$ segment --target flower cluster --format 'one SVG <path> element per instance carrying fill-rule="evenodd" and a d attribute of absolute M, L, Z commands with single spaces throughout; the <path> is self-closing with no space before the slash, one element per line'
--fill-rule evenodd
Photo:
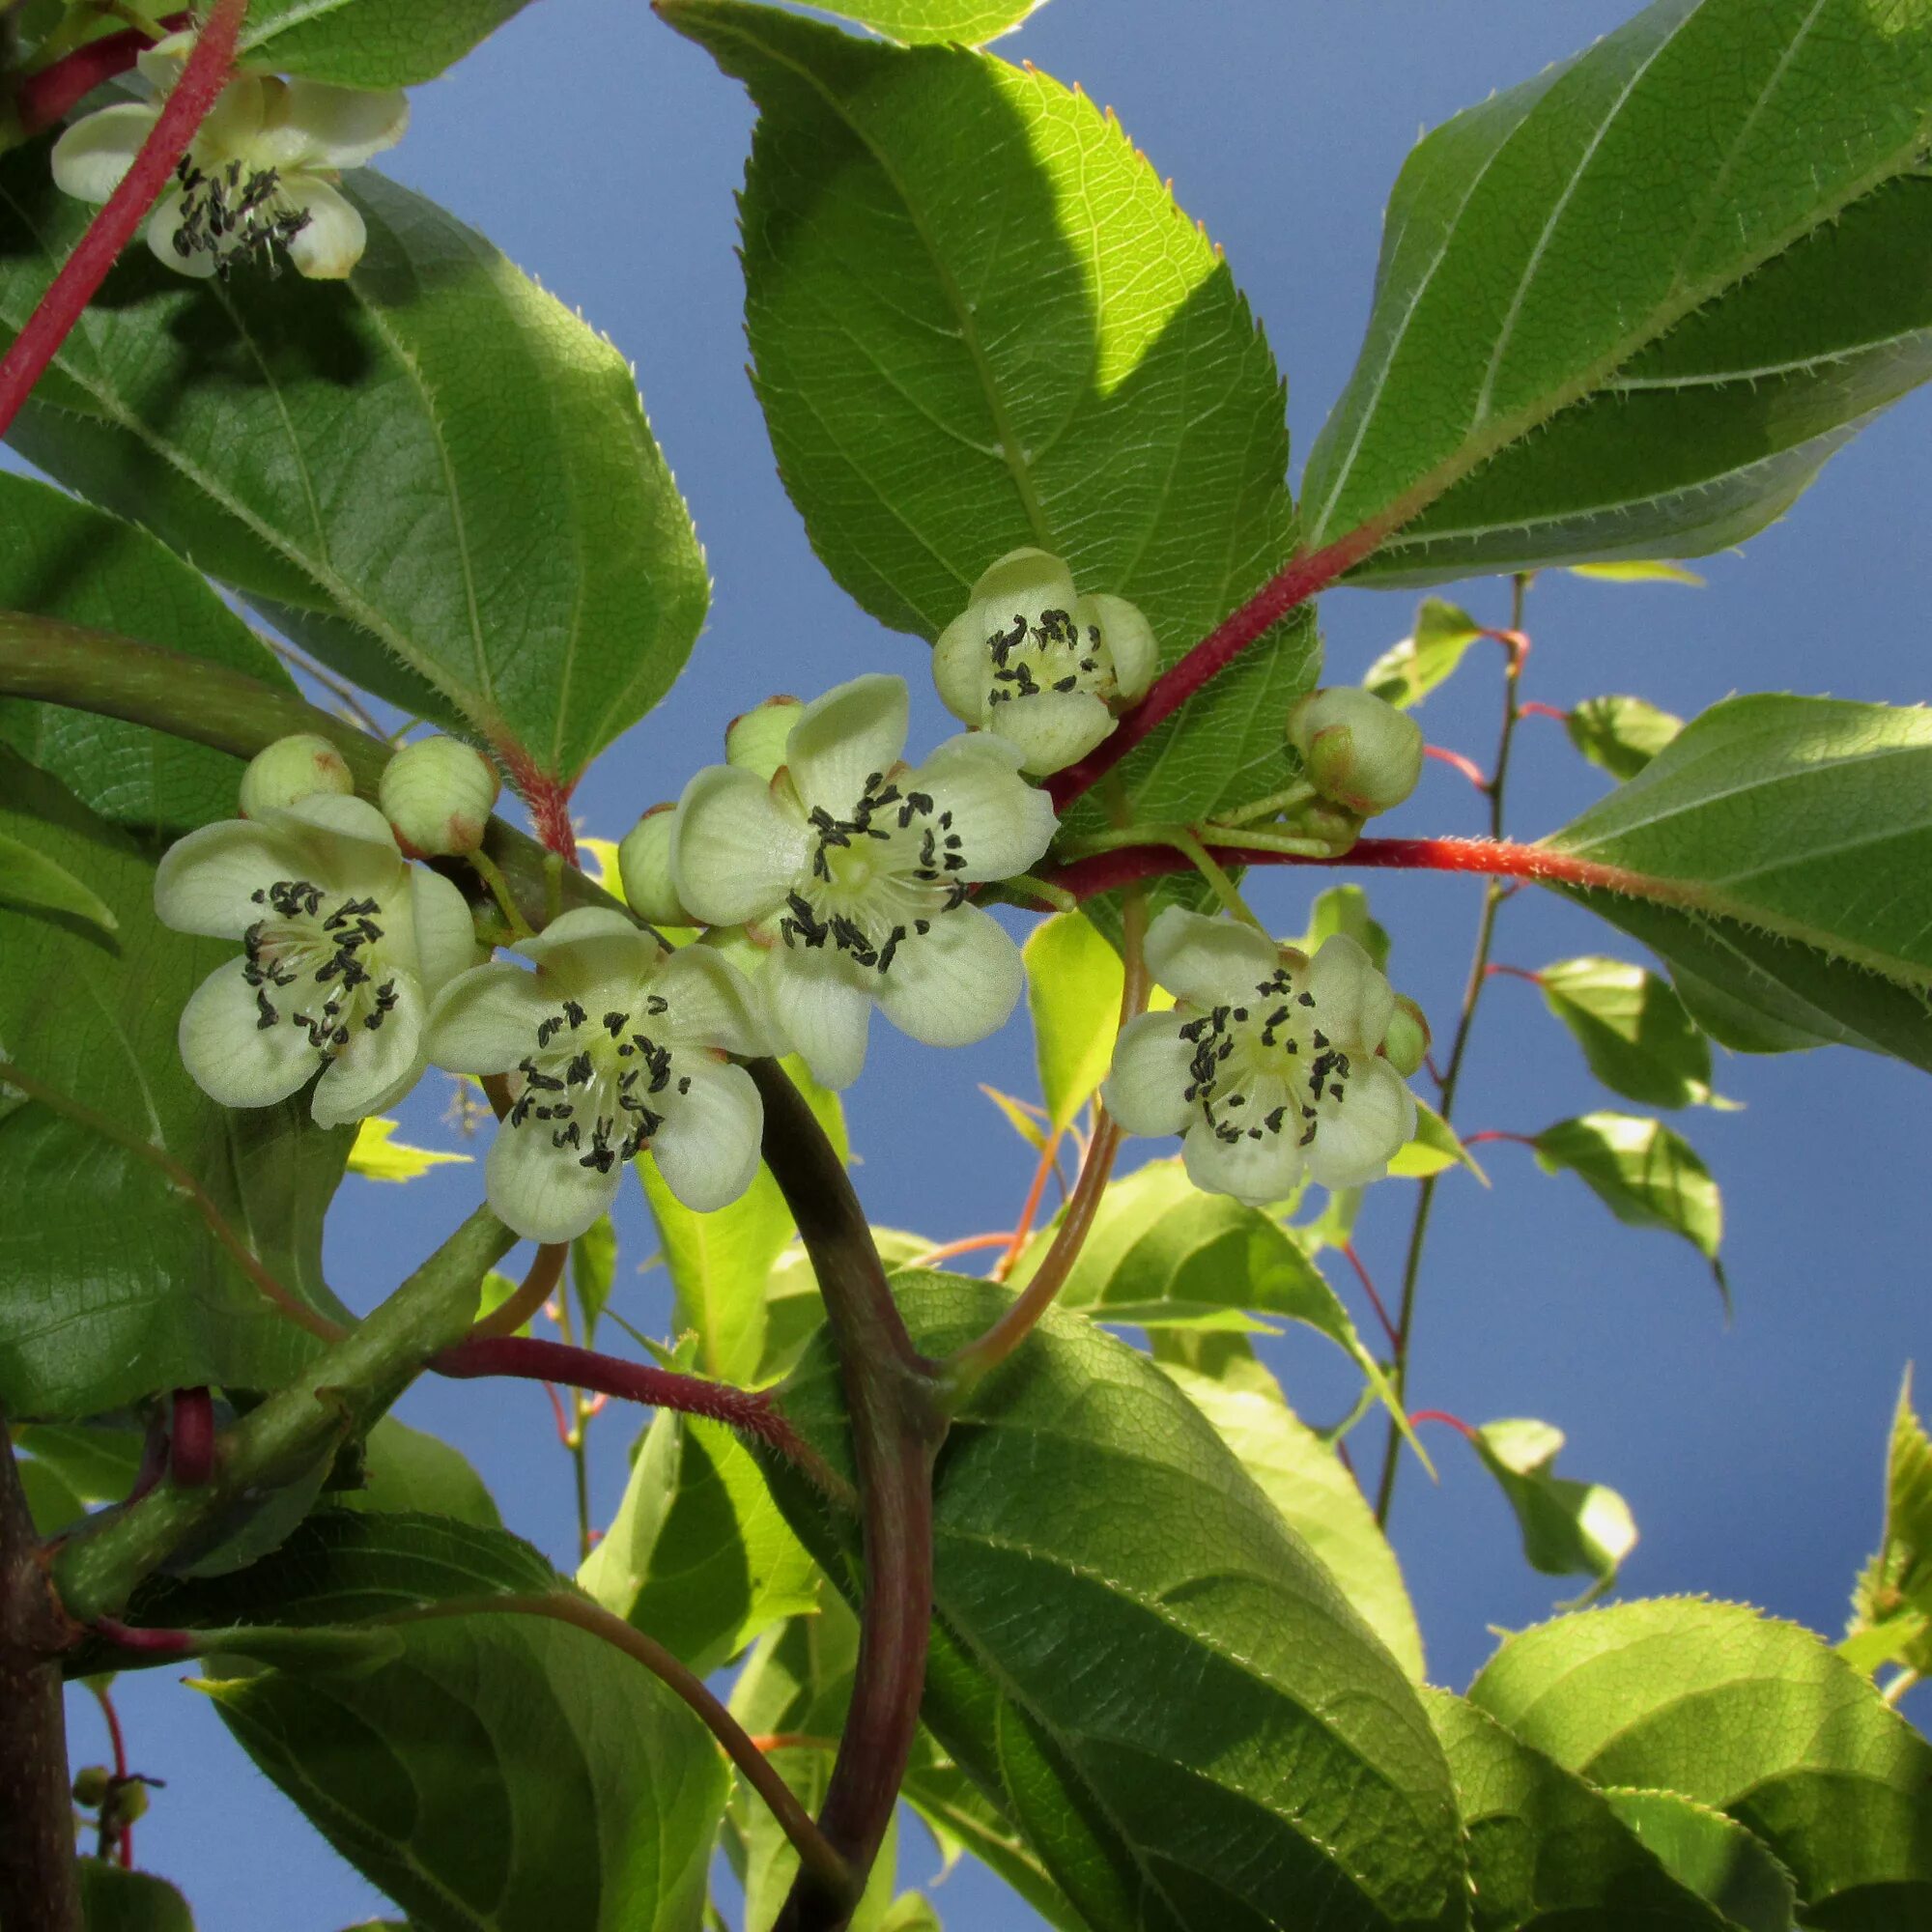
<path fill-rule="evenodd" d="M 227 274 L 238 262 L 264 256 L 272 272 L 278 248 L 305 277 L 337 279 L 349 275 L 362 255 L 367 236 L 361 215 L 334 185 L 340 171 L 358 167 L 401 140 L 410 119 L 407 98 L 400 90 L 365 91 L 300 79 L 287 80 L 242 67 L 214 101 L 146 223 L 151 251 L 168 268 L 196 278 Z M 192 48 L 194 36 L 185 31 L 170 35 L 139 55 L 138 69 L 156 99 L 110 104 L 73 123 L 57 141 L 51 157 L 55 182 L 62 190 L 91 203 L 105 203 L 131 168 Z"/>

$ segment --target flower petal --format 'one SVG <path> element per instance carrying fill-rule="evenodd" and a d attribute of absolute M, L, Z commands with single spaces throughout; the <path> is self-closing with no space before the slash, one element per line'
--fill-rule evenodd
<path fill-rule="evenodd" d="M 873 673 L 856 678 L 832 690 L 804 708 L 788 738 L 785 763 L 806 807 L 823 807 L 838 819 L 849 816 L 873 775 L 885 775 L 898 762 L 907 740 L 909 696 L 905 681 L 898 676 Z"/>
<path fill-rule="evenodd" d="M 263 916 L 263 909 L 250 895 L 301 873 L 302 859 L 289 831 L 279 825 L 235 819 L 203 826 L 174 843 L 160 858 L 156 876 L 155 904 L 156 919 L 176 931 L 240 940 Z"/>
<path fill-rule="evenodd" d="M 414 866 L 410 869 L 410 892 L 413 920 L 418 975 L 425 997 L 432 997 L 446 983 L 478 962 L 479 950 L 468 902 L 453 883 L 427 866 Z"/>
<path fill-rule="evenodd" d="M 693 945 L 671 954 L 653 977 L 650 987 L 669 1003 L 665 1027 L 672 1041 L 699 1043 L 742 1055 L 756 1055 L 770 1051 L 751 987 L 737 968 L 713 948 Z"/>
<path fill-rule="evenodd" d="M 1023 616 L 1031 628 L 1037 626 L 1040 611 L 1049 608 L 1072 611 L 1078 599 L 1071 574 L 1063 560 L 1037 547 L 1023 547 L 1005 554 L 982 573 L 972 591 L 972 603 L 987 633 L 1009 630 L 1014 621 Z"/>
<path fill-rule="evenodd" d="M 1098 592 L 1082 600 L 1081 621 L 1098 623 L 1112 663 L 1116 694 L 1122 701 L 1138 701 L 1151 684 L 1158 668 L 1158 647 L 1150 624 L 1138 607 L 1122 598 Z"/>
<path fill-rule="evenodd" d="M 1146 938 L 1146 960 L 1152 979 L 1179 998 L 1202 1008 L 1241 1001 L 1273 974 L 1281 961 L 1275 943 L 1252 927 L 1226 918 L 1212 918 L 1170 906 L 1155 919 Z"/>
<path fill-rule="evenodd" d="M 673 883 L 680 901 L 696 917 L 715 924 L 738 924 L 780 908 L 809 858 L 809 842 L 802 821 L 776 802 L 766 781 L 747 769 L 723 765 L 704 768 L 693 777 L 680 799 L 670 856 Z"/>
<path fill-rule="evenodd" d="M 552 1146 L 550 1124 L 527 1118 L 524 1126 L 500 1125 L 485 1166 L 486 1196 L 494 1212 L 520 1236 L 546 1243 L 562 1242 L 586 1232 L 615 1200 L 626 1164 L 613 1162 L 607 1173 L 583 1164 L 576 1150 Z"/>
<path fill-rule="evenodd" d="M 285 244 L 289 258 L 299 273 L 311 279 L 345 279 L 359 262 L 366 247 L 366 227 L 361 213 L 336 188 L 313 175 L 298 174 L 285 178 L 281 199 L 289 208 L 304 213 L 309 218 Z"/>
<path fill-rule="evenodd" d="M 365 164 L 372 156 L 398 144 L 409 127 L 410 106 L 407 95 L 400 89 L 369 90 L 346 87 L 298 78 L 267 90 L 263 126 L 250 147 L 250 158 L 257 167 L 275 166 L 285 173 L 306 169 L 352 169 Z"/>
<path fill-rule="evenodd" d="M 431 1063 L 452 1073 L 485 1074 L 508 1071 L 534 1050 L 537 1026 L 554 1009 L 555 1002 L 544 992 L 536 976 L 505 962 L 491 962 L 463 973 L 443 986 L 429 1008 L 424 1048 Z"/>
<path fill-rule="evenodd" d="M 1018 947 L 986 911 L 966 903 L 936 918 L 926 935 L 910 937 L 899 946 L 890 971 L 877 977 L 875 997 L 888 1019 L 909 1037 L 933 1046 L 961 1046 L 984 1039 L 1007 1021 L 1024 990 L 1024 968 Z"/>
<path fill-rule="evenodd" d="M 1229 1195 L 1250 1207 L 1265 1207 L 1293 1193 L 1303 1168 L 1303 1151 L 1293 1135 L 1264 1133 L 1259 1140 L 1244 1134 L 1225 1142 L 1204 1119 L 1188 1130 L 1182 1144 L 1183 1164 L 1190 1179 L 1203 1190 Z"/>
<path fill-rule="evenodd" d="M 394 895 L 403 880 L 405 865 L 386 820 L 375 806 L 358 797 L 318 792 L 276 813 L 263 815 L 265 820 L 291 831 L 312 865 L 325 872 L 330 884 L 346 894 L 374 893 L 380 896 Z"/>
<path fill-rule="evenodd" d="M 1005 879 L 1026 870 L 1045 853 L 1058 826 L 1051 799 L 1017 776 L 1018 751 L 1000 734 L 972 732 L 946 740 L 900 787 L 930 792 L 939 810 L 952 813 L 952 830 L 961 837 L 960 854 L 967 863 L 953 876 L 968 882 Z"/>
<path fill-rule="evenodd" d="M 214 970 L 191 995 L 183 1011 L 178 1030 L 178 1047 L 188 1075 L 213 1101 L 229 1107 L 257 1107 L 276 1103 L 302 1088 L 322 1063 L 305 1031 L 286 1018 L 278 1024 L 261 1027 L 255 988 L 243 976 L 246 962 L 239 957 Z"/>
<path fill-rule="evenodd" d="M 552 1008 L 567 995 L 601 1012 L 617 1007 L 627 1010 L 638 1001 L 640 987 L 664 953 L 656 937 L 611 907 L 576 908 L 552 922 L 543 932 L 522 942 L 518 950 L 537 963 L 544 999 Z"/>
<path fill-rule="evenodd" d="M 947 626 L 933 646 L 932 670 L 940 698 L 952 715 L 967 725 L 978 726 L 985 723 L 986 697 L 990 683 L 990 663 L 980 626 L 976 619 L 977 607 L 971 607 Z"/>
<path fill-rule="evenodd" d="M 339 1125 L 381 1112 L 394 1103 L 414 1086 L 426 1064 L 422 1049 L 426 1007 L 421 986 L 412 975 L 396 974 L 392 980 L 396 1003 L 377 1028 L 357 1024 L 317 1085 L 312 1106 L 313 1117 L 324 1128 Z"/>
<path fill-rule="evenodd" d="M 204 247 L 194 247 L 185 254 L 176 244 L 176 238 L 181 232 L 186 208 L 185 199 L 180 191 L 171 189 L 160 197 L 147 222 L 145 236 L 150 250 L 159 262 L 173 271 L 197 279 L 210 279 L 217 272 L 214 255 Z"/>
<path fill-rule="evenodd" d="M 1196 1046 L 1179 1036 L 1182 1017 L 1171 1011 L 1137 1015 L 1122 1032 L 1116 1046 L 1111 1071 L 1101 1090 L 1104 1108 L 1127 1133 L 1151 1137 L 1182 1132 L 1198 1114 L 1198 1105 L 1184 1097 L 1193 1076 L 1190 1068 Z"/>
<path fill-rule="evenodd" d="M 104 203 L 128 173 L 138 151 L 158 119 L 158 109 L 143 103 L 124 102 L 89 114 L 68 128 L 52 148 L 51 164 L 55 185 L 63 192 L 91 203 Z"/>
<path fill-rule="evenodd" d="M 668 1188 L 684 1206 L 697 1212 L 715 1211 L 739 1199 L 757 1176 L 763 1118 L 761 1098 L 752 1078 L 742 1067 L 722 1064 L 699 1054 L 677 1054 L 678 1077 L 691 1083 L 670 1107 L 649 1149 Z"/>
<path fill-rule="evenodd" d="M 781 945 L 773 950 L 761 976 L 761 985 L 775 1027 L 789 1049 L 804 1058 L 819 1082 L 838 1091 L 850 1086 L 863 1068 L 871 1011 L 871 997 L 855 980 L 841 954 Z"/>
<path fill-rule="evenodd" d="M 1386 980 L 1375 966 L 1366 951 L 1349 935 L 1336 933 L 1325 939 L 1301 980 L 1302 988 L 1314 996 L 1321 1027 L 1329 1037 L 1352 1050 L 1372 1052 L 1380 1045 L 1395 1012 L 1395 997 Z"/>
<path fill-rule="evenodd" d="M 1343 1085 L 1344 1099 L 1337 1101 L 1327 1090 L 1316 1102 L 1318 1119 L 1315 1138 L 1306 1152 L 1309 1176 L 1321 1185 L 1333 1188 L 1361 1186 L 1383 1177 L 1390 1157 L 1414 1135 L 1416 1121 L 1415 1103 L 1398 1075 L 1381 1060 L 1355 1061 L 1352 1072 Z"/>
<path fill-rule="evenodd" d="M 985 727 L 1014 745 L 1021 754 L 1021 769 L 1035 777 L 1045 777 L 1077 761 L 1114 731 L 1116 721 L 1104 702 L 1092 693 L 1048 691 L 1030 696 L 1010 698 L 989 708 Z"/>

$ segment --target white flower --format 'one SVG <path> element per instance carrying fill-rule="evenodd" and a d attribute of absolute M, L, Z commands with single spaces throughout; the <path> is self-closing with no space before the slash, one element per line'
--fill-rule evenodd
<path fill-rule="evenodd" d="M 469 910 L 457 887 L 427 868 L 406 864 L 381 812 L 359 798 L 317 794 L 253 819 L 217 822 L 190 833 L 163 855 L 156 881 L 156 915 L 175 930 L 242 941 L 244 955 L 217 969 L 191 996 L 182 1015 L 178 1042 L 187 1072 L 212 1098 L 233 1107 L 266 1106 L 288 1097 L 322 1068 L 311 1107 L 317 1123 L 330 1127 L 384 1111 L 412 1087 L 423 1069 L 422 1033 L 428 999 L 477 957 Z"/>
<path fill-rule="evenodd" d="M 671 1192 L 696 1211 L 716 1209 L 740 1197 L 757 1173 L 763 1108 L 752 1077 L 723 1055 L 765 1052 L 742 976 L 710 948 L 692 947 L 670 953 L 615 910 L 587 908 L 569 911 L 519 949 L 537 964 L 534 974 L 503 961 L 473 968 L 443 988 L 430 1011 L 428 1043 L 431 1061 L 451 1072 L 522 1074 L 522 1088 L 490 1151 L 485 1185 L 492 1209 L 517 1234 L 545 1243 L 581 1235 L 611 1208 L 628 1162 L 648 1146 Z"/>
<path fill-rule="evenodd" d="M 1158 666 L 1152 632 L 1137 608 L 1117 596 L 1078 595 L 1065 563 L 1041 550 L 1028 548 L 1010 552 L 988 568 L 974 586 L 967 611 L 946 627 L 934 647 L 933 671 L 941 699 L 963 724 L 1000 733 L 1021 749 L 1023 770 L 1039 777 L 1071 765 L 1114 730 L 1113 703 L 1132 703 L 1146 693 Z"/>
<path fill-rule="evenodd" d="M 361 215 L 333 185 L 339 171 L 358 167 L 401 139 L 409 121 L 408 98 L 399 90 L 364 91 L 299 79 L 290 81 L 242 69 L 227 84 L 193 137 L 174 184 L 159 198 L 146 225 L 150 249 L 169 268 L 197 278 L 224 272 L 237 259 L 280 246 L 304 276 L 338 279 L 349 274 L 362 255 L 367 237 Z M 104 203 L 123 180 L 159 116 L 159 103 L 122 102 L 85 116 L 63 132 L 51 156 L 54 180 L 61 190 L 92 203 Z M 170 36 L 139 55 L 140 72 L 162 99 L 178 79 L 194 38 L 185 31 Z"/>
<path fill-rule="evenodd" d="M 698 918 L 722 926 L 755 922 L 773 944 L 759 985 L 774 1022 L 824 1083 L 848 1087 L 863 1066 L 872 1002 L 902 1031 L 928 1045 L 964 1045 L 991 1035 L 1012 1011 L 1025 982 L 1018 948 L 990 916 L 968 900 L 969 886 L 1020 874 L 1043 854 L 1056 830 L 1052 804 L 1017 776 L 1018 752 L 1001 738 L 964 733 L 944 743 L 915 771 L 900 763 L 908 723 L 907 686 L 896 676 L 868 675 L 840 686 L 804 708 L 786 742 L 786 763 L 769 782 L 744 766 L 714 766 L 696 773 L 679 801 L 671 867 L 679 899 Z"/>
<path fill-rule="evenodd" d="M 1344 934 L 1329 937 L 1312 961 L 1245 925 L 1170 908 L 1155 920 L 1145 944 L 1150 974 L 1177 997 L 1172 1011 L 1139 1015 L 1122 1032 L 1103 1096 L 1107 1110 L 1127 1132 L 1146 1135 L 1182 1134 L 1185 1170 L 1198 1186 L 1262 1207 L 1290 1195 L 1304 1175 L 1327 1188 L 1356 1187 L 1382 1177 L 1391 1156 L 1414 1135 L 1416 1109 L 1402 1078 L 1378 1052 L 1396 1009 L 1395 995 L 1361 947 Z"/>

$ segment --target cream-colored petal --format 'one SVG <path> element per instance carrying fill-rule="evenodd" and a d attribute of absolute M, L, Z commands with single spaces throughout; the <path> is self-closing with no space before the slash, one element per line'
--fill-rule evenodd
<path fill-rule="evenodd" d="M 972 605 L 980 611 L 988 632 L 1010 629 L 1013 622 L 1023 616 L 1030 626 L 1037 625 L 1039 612 L 1046 608 L 1072 611 L 1078 601 L 1071 574 L 1060 558 L 1037 547 L 1021 547 L 1004 554 L 983 572 L 973 587 Z"/>
<path fill-rule="evenodd" d="M 422 1050 L 426 1003 L 420 986 L 412 976 L 397 974 L 391 980 L 396 1001 L 379 1027 L 371 1028 L 359 1021 L 352 1025 L 348 1039 L 319 1081 L 311 1107 L 317 1124 L 331 1128 L 385 1110 L 414 1086 L 426 1064 Z"/>
<path fill-rule="evenodd" d="M 802 821 L 774 799 L 770 786 L 753 772 L 722 764 L 702 769 L 689 782 L 679 803 L 671 847 L 671 876 L 680 901 L 696 917 L 714 924 L 738 924 L 778 911 L 810 858 L 810 842 Z"/>
<path fill-rule="evenodd" d="M 569 996 L 601 1012 L 615 1007 L 628 1010 L 639 996 L 639 989 L 663 956 L 663 949 L 656 938 L 615 908 L 576 908 L 554 920 L 543 932 L 520 944 L 519 950 L 537 964 L 543 997 L 553 1006 Z"/>
<path fill-rule="evenodd" d="M 909 696 L 904 679 L 873 672 L 838 686 L 805 707 L 787 741 L 786 766 L 806 807 L 822 807 L 836 818 L 849 817 L 871 778 L 889 773 L 901 756 L 907 739 Z"/>
<path fill-rule="evenodd" d="M 312 175 L 294 175 L 285 179 L 280 201 L 309 217 L 286 243 L 287 255 L 299 273 L 310 279 L 346 279 L 359 262 L 367 244 L 366 227 L 360 213 L 335 187 Z"/>
<path fill-rule="evenodd" d="M 1112 665 L 1117 697 L 1127 703 L 1136 702 L 1151 686 L 1159 668 L 1157 643 L 1147 620 L 1137 606 L 1120 597 L 1099 592 L 1082 600 L 1084 620 L 1098 623 Z"/>
<path fill-rule="evenodd" d="M 1367 952 L 1349 935 L 1332 933 L 1323 943 L 1301 979 L 1301 988 L 1315 997 L 1317 1021 L 1328 1037 L 1349 1049 L 1372 1052 L 1380 1044 L 1395 1011 L 1395 997 L 1385 978 L 1375 967 Z"/>
<path fill-rule="evenodd" d="M 266 820 L 291 830 L 302 849 L 313 855 L 311 863 L 327 869 L 328 880 L 345 893 L 393 895 L 404 882 L 405 865 L 386 820 L 375 806 L 357 796 L 317 792 L 273 814 L 265 814 Z"/>
<path fill-rule="evenodd" d="M 1230 1196 L 1251 1207 L 1265 1207 L 1293 1193 L 1303 1168 L 1303 1152 L 1293 1135 L 1263 1133 L 1258 1140 L 1245 1133 L 1231 1141 L 1222 1140 L 1204 1119 L 1189 1129 L 1182 1142 L 1184 1169 L 1198 1188 Z"/>
<path fill-rule="evenodd" d="M 146 224 L 145 235 L 148 246 L 156 259 L 173 271 L 196 279 L 210 279 L 216 273 L 215 258 L 206 249 L 200 247 L 185 254 L 176 244 L 176 238 L 181 233 L 186 201 L 178 189 L 170 189 L 156 203 Z"/>
<path fill-rule="evenodd" d="M 409 126 L 409 98 L 401 89 L 366 90 L 298 79 L 270 85 L 266 93 L 263 124 L 251 146 L 251 157 L 258 167 L 274 166 L 284 171 L 355 168 L 400 142 Z"/>
<path fill-rule="evenodd" d="M 963 724 L 976 727 L 985 724 L 986 698 L 990 684 L 990 660 L 980 626 L 976 620 L 976 607 L 971 607 L 948 625 L 933 646 L 932 668 L 938 695 L 949 711 Z"/>
<path fill-rule="evenodd" d="M 1199 1106 L 1184 1096 L 1192 1081 L 1191 1063 L 1196 1047 L 1179 1034 L 1183 1021 L 1179 1014 L 1172 1012 L 1139 1014 L 1122 1031 L 1115 1050 L 1111 1071 L 1100 1092 L 1107 1111 L 1127 1133 L 1151 1137 L 1180 1133 L 1199 1116 Z"/>
<path fill-rule="evenodd" d="M 989 707 L 985 727 L 1015 746 L 1021 756 L 1021 768 L 1032 777 L 1042 778 L 1077 762 L 1114 731 L 1116 720 L 1103 701 L 1091 693 L 1047 691 L 1031 696 L 1009 698 Z"/>
<path fill-rule="evenodd" d="M 1307 1151 L 1308 1172 L 1319 1184 L 1336 1188 L 1360 1186 L 1381 1178 L 1392 1155 L 1414 1135 L 1416 1121 L 1415 1103 L 1398 1075 L 1382 1060 L 1355 1058 L 1349 1078 L 1341 1084 L 1343 1098 L 1335 1100 L 1331 1086 L 1316 1101 L 1318 1119 L 1315 1138 Z"/>
<path fill-rule="evenodd" d="M 1154 920 L 1147 937 L 1145 957 L 1151 977 L 1178 998 L 1201 1008 L 1241 1002 L 1277 970 L 1280 952 L 1272 941 L 1251 926 L 1226 918 L 1211 918 L 1171 906 Z"/>
<path fill-rule="evenodd" d="M 739 970 L 714 948 L 693 945 L 670 955 L 651 979 L 650 989 L 669 1003 L 664 1025 L 668 1037 L 675 1042 L 693 1041 L 749 1057 L 770 1051 L 752 989 Z"/>
<path fill-rule="evenodd" d="M 952 813 L 951 832 L 960 837 L 959 855 L 966 861 L 955 876 L 968 883 L 1009 878 L 1031 867 L 1045 852 L 1058 827 L 1052 802 L 1044 792 L 1026 783 L 1017 774 L 1018 752 L 1003 737 L 986 733 L 960 734 L 943 743 L 900 787 L 929 792 L 938 811 Z"/>
<path fill-rule="evenodd" d="M 1024 990 L 1024 967 L 1017 946 L 987 912 L 968 903 L 937 917 L 926 934 L 902 941 L 889 972 L 876 977 L 876 999 L 887 1019 L 911 1037 L 933 1046 L 964 1046 L 987 1037 L 1008 1020 Z"/>
<path fill-rule="evenodd" d="M 134 157 L 158 120 L 158 109 L 140 103 L 127 102 L 105 107 L 75 122 L 63 132 L 52 150 L 51 164 L 55 185 L 63 192 L 91 203 L 104 203 L 131 168 Z"/>
<path fill-rule="evenodd" d="M 804 1058 L 818 1081 L 838 1091 L 850 1086 L 862 1071 L 869 1028 L 871 997 L 855 980 L 860 969 L 850 968 L 841 953 L 781 945 L 774 949 L 760 979 L 773 1025 L 784 1045 Z"/>
<path fill-rule="evenodd" d="M 700 1055 L 678 1054 L 674 1063 L 680 1081 L 689 1080 L 689 1088 L 667 1099 L 665 1122 L 651 1141 L 650 1151 L 669 1190 L 687 1208 L 699 1212 L 715 1211 L 739 1199 L 757 1176 L 763 1118 L 762 1103 L 754 1083 L 742 1067 L 722 1064 Z"/>
<path fill-rule="evenodd" d="M 428 866 L 414 866 L 410 869 L 410 889 L 418 974 L 425 996 L 433 997 L 443 985 L 478 962 L 480 952 L 469 905 L 459 888 Z"/>
<path fill-rule="evenodd" d="M 216 969 L 189 997 L 179 1022 L 178 1044 L 185 1068 L 203 1092 L 219 1104 L 232 1107 L 257 1107 L 276 1103 L 302 1088 L 322 1063 L 305 1031 L 285 1017 L 278 1023 L 261 1027 L 255 987 L 244 978 L 245 960 L 237 958 Z"/>
<path fill-rule="evenodd" d="M 240 162 L 242 185 L 268 163 L 255 160 L 253 151 L 263 128 L 269 90 L 279 84 L 264 76 L 243 71 L 236 73 L 222 90 L 197 130 L 190 152 L 193 162 L 211 174 L 232 162 Z"/>
<path fill-rule="evenodd" d="M 520 1128 L 501 1123 L 485 1165 L 486 1197 L 492 1209 L 517 1235 L 543 1243 L 563 1242 L 586 1232 L 611 1207 L 621 1183 L 626 1164 L 613 1161 L 607 1173 L 583 1164 L 576 1149 L 553 1147 L 551 1123 L 527 1118 Z"/>
<path fill-rule="evenodd" d="M 536 975 L 503 962 L 491 962 L 462 974 L 442 987 L 429 1007 L 424 1046 L 429 1062 L 451 1072 L 477 1075 L 508 1071 L 535 1050 L 537 1026 L 554 1011 L 556 1003 L 541 987 Z"/>
<path fill-rule="evenodd" d="M 263 906 L 251 895 L 282 881 L 302 876 L 307 855 L 298 850 L 289 832 L 276 825 L 237 819 L 220 821 L 197 829 L 173 844 L 161 858 L 156 875 L 155 907 L 157 920 L 176 931 L 240 940 L 264 915 Z"/>

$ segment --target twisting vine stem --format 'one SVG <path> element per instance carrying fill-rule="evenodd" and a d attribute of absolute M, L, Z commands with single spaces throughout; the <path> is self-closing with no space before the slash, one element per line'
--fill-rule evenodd
<path fill-rule="evenodd" d="M 1491 839 L 1500 844 L 1504 835 L 1506 786 L 1519 708 L 1520 679 L 1528 645 L 1521 627 L 1530 574 L 1519 572 L 1513 579 L 1510 627 L 1501 639 L 1506 652 L 1503 679 L 1503 707 L 1496 759 L 1485 788 L 1488 799 Z M 1441 1081 L 1437 1109 L 1445 1122 L 1450 1122 L 1477 1009 L 1485 987 L 1497 915 L 1510 888 L 1501 880 L 1492 878 L 1484 895 L 1470 969 L 1450 1051 Z M 1420 1271 L 1439 1176 L 1431 1175 L 1420 1181 L 1405 1261 L 1390 1373 L 1391 1387 L 1397 1404 L 1404 1403 Z M 1386 1431 L 1376 1506 L 1377 1523 L 1386 1525 L 1399 1472 L 1403 1438 L 1399 1424 L 1392 1417 Z"/>

